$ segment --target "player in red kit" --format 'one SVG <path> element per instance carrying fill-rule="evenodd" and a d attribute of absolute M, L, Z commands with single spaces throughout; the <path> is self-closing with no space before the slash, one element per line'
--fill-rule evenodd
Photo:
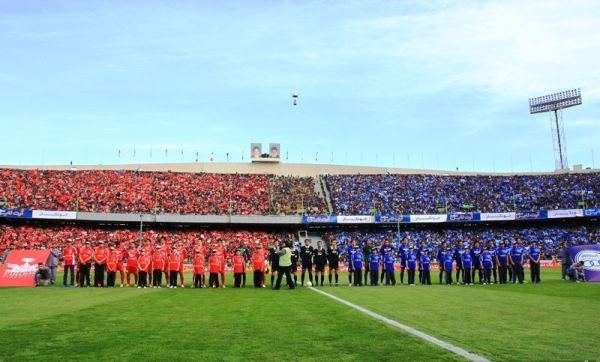
<path fill-rule="evenodd" d="M 266 266 L 265 259 L 265 254 L 263 248 L 258 248 L 252 256 L 253 271 L 254 279 L 254 288 L 261 288 L 259 287 L 265 288 L 265 270 Z"/>
<path fill-rule="evenodd" d="M 165 266 L 165 261 L 166 257 L 164 253 L 161 249 L 160 245 L 157 245 L 152 255 L 152 275 L 153 273 L 152 282 L 153 288 L 161 288 L 162 280 L 162 276 L 163 270 Z"/>
<path fill-rule="evenodd" d="M 179 254 L 177 251 L 175 246 L 173 246 L 170 254 L 168 258 L 169 278 L 169 288 L 177 288 L 177 276 L 179 272 L 180 268 L 181 259 Z"/>
<path fill-rule="evenodd" d="M 221 283 L 222 288 L 225 288 L 225 276 L 226 260 L 227 254 L 226 250 L 224 246 L 222 246 L 218 254 L 220 259 L 221 267 L 220 273 Z"/>
<path fill-rule="evenodd" d="M 205 257 L 201 250 L 197 248 L 193 261 L 193 266 L 194 274 L 193 283 L 194 281 L 193 287 L 198 288 L 205 288 Z"/>
<path fill-rule="evenodd" d="M 209 287 L 215 288 L 219 288 L 219 274 L 221 271 L 221 261 L 222 259 L 217 250 L 215 249 L 212 254 L 209 258 Z"/>
<path fill-rule="evenodd" d="M 184 261 L 187 255 L 185 254 L 187 254 L 185 249 L 181 243 L 179 243 L 179 248 L 178 246 L 177 252 L 179 253 L 180 259 L 180 264 L 178 272 L 180 281 L 181 283 L 181 287 L 183 288 L 185 287 L 184 280 Z"/>
<path fill-rule="evenodd" d="M 150 255 L 144 250 L 142 250 L 141 254 L 138 258 L 137 268 L 138 272 L 138 288 L 147 288 L 148 284 L 148 274 L 151 269 L 152 259 Z"/>
<path fill-rule="evenodd" d="M 130 243 L 129 249 L 126 250 L 126 257 L 127 261 L 126 266 L 126 274 L 127 282 L 128 286 L 131 286 L 131 275 L 135 276 L 134 277 L 134 282 L 135 282 L 134 286 L 138 284 L 138 270 L 137 266 L 138 266 L 137 260 L 140 255 L 134 243 Z"/>
<path fill-rule="evenodd" d="M 62 251 L 63 260 L 64 266 L 63 283 L 63 287 L 67 287 L 67 276 L 70 271 L 70 287 L 74 287 L 74 270 L 76 262 L 76 256 L 77 252 L 76 248 L 72 245 L 67 245 Z"/>
<path fill-rule="evenodd" d="M 119 270 L 119 261 L 121 260 L 122 256 L 121 252 L 117 250 L 112 244 L 109 244 L 109 251 L 106 264 L 107 276 L 107 287 L 114 288 L 117 270 Z"/>
<path fill-rule="evenodd" d="M 94 253 L 89 241 L 86 241 L 84 245 L 80 249 L 78 254 L 79 258 L 79 266 L 80 274 L 79 286 L 82 287 L 84 286 L 84 281 L 86 285 L 87 283 L 87 287 L 90 287 L 90 271 Z"/>
<path fill-rule="evenodd" d="M 125 265 L 124 260 L 128 259 L 127 258 L 126 251 L 123 244 L 117 242 L 116 248 L 115 249 L 115 253 L 118 253 L 118 261 L 117 268 L 119 273 L 120 279 L 120 287 L 124 286 L 126 270 L 125 269 Z"/>
<path fill-rule="evenodd" d="M 234 285 L 235 288 L 245 287 L 246 280 L 245 265 L 246 264 L 244 256 L 242 254 L 241 250 L 236 250 L 236 254 L 233 258 Z"/>
<path fill-rule="evenodd" d="M 104 277 L 106 262 L 108 255 L 108 248 L 105 246 L 103 241 L 99 241 L 99 245 L 94 251 L 95 272 L 94 275 L 94 285 L 97 287 L 104 287 Z"/>

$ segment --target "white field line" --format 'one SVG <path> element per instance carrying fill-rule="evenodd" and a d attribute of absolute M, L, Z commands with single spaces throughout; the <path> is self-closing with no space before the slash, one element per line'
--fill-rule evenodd
<path fill-rule="evenodd" d="M 366 315 L 379 320 L 394 327 L 398 328 L 433 344 L 450 351 L 471 361 L 484 362 L 489 362 L 489 360 L 484 357 L 469 352 L 459 347 L 444 341 L 396 321 L 383 316 L 333 295 L 316 288 L 310 287 L 309 289 L 320 294 L 337 301 L 350 307 Z"/>

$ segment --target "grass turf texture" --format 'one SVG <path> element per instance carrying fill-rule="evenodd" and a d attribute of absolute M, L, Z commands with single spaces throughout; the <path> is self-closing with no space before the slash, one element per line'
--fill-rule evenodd
<path fill-rule="evenodd" d="M 0 361 L 33 360 L 178 360 L 322 360 L 326 358 L 340 360 L 459 360 L 452 354 L 373 320 L 307 289 L 273 291 L 269 289 L 235 289 L 230 287 L 226 289 L 154 289 L 120 288 L 110 289 L 16 288 L 0 289 Z"/>
<path fill-rule="evenodd" d="M 272 291 L 268 289 L 233 289 L 229 284 L 227 289 L 214 290 L 117 288 L 113 289 L 12 288 L 0 289 L 0 360 L 56 360 L 90 358 L 94 360 L 306 360 L 338 359 L 343 360 L 457 360 L 457 356 L 356 312 L 330 299 L 306 289 Z M 561 282 L 557 271 L 543 270 L 543 284 L 473 286 L 387 287 L 323 287 L 328 292 L 493 360 L 576 360 L 600 358 L 599 335 L 596 331 L 597 313 L 600 308 L 600 285 Z"/>
<path fill-rule="evenodd" d="M 382 315 L 493 360 L 528 360 L 532 361 L 565 360 L 600 360 L 600 333 L 598 328 L 600 305 L 600 284 L 574 283 L 560 280 L 560 270 L 542 270 L 542 284 L 527 283 L 522 285 L 428 286 L 403 287 L 399 290 L 391 287 L 330 288 L 330 293 Z M 433 275 L 437 283 L 437 271 Z"/>

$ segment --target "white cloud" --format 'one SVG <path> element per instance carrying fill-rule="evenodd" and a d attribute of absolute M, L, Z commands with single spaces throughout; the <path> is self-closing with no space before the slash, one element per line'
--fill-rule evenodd
<path fill-rule="evenodd" d="M 357 22 L 351 25 L 360 29 L 364 47 L 362 51 L 396 60 L 411 73 L 423 78 L 423 90 L 427 92 L 456 88 L 475 88 L 486 91 L 502 100 L 521 99 L 570 88 L 581 87 L 585 98 L 600 102 L 600 68 L 597 63 L 600 58 L 600 1 L 562 1 L 558 0 L 530 1 L 505 1 L 475 2 L 458 2 L 446 7 L 437 7 L 417 14 L 386 16 Z"/>

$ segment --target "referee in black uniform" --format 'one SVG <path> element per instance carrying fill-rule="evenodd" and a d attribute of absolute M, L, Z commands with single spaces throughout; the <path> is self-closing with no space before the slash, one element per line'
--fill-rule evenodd
<path fill-rule="evenodd" d="M 314 248 L 311 246 L 311 242 L 310 238 L 305 240 L 305 245 L 301 247 L 300 253 L 302 270 L 301 279 L 302 286 L 304 286 L 305 276 L 305 272 L 308 271 L 309 279 L 312 285 L 313 283 L 312 269 L 313 261 L 312 262 Z"/>
<path fill-rule="evenodd" d="M 327 264 L 327 257 L 326 250 L 323 248 L 321 239 L 317 243 L 317 248 L 313 252 L 313 258 L 315 266 L 315 286 L 318 286 L 319 280 L 319 275 L 320 277 L 321 287 L 324 283 L 324 271 Z"/>
<path fill-rule="evenodd" d="M 335 285 L 339 285 L 339 278 L 338 274 L 339 264 L 339 250 L 335 239 L 329 242 L 327 252 L 327 258 L 329 269 L 328 277 L 330 286 L 332 285 L 332 274 L 335 273 Z"/>

